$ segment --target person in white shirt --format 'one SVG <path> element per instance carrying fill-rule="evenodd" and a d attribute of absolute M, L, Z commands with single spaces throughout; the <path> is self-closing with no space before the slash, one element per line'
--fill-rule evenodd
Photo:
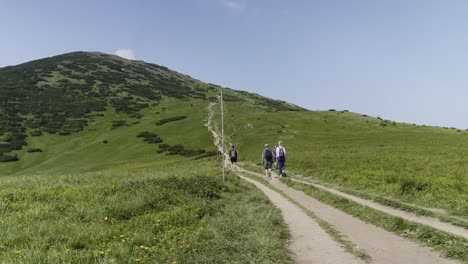
<path fill-rule="evenodd" d="M 286 150 L 281 141 L 279 141 L 278 144 L 278 146 L 275 151 L 278 164 L 279 174 L 280 178 L 285 176 L 285 170 L 286 154 Z"/>

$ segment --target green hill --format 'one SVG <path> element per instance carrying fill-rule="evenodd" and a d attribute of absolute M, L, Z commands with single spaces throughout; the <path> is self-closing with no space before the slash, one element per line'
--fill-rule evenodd
<path fill-rule="evenodd" d="M 0 172 L 4 175 L 45 172 L 63 172 L 84 171 L 133 163 L 150 162 L 162 164 L 170 158 L 168 154 L 197 157 L 212 155 L 215 150 L 210 135 L 203 126 L 208 102 L 215 101 L 220 87 L 202 82 L 160 66 L 139 61 L 131 61 L 115 56 L 98 53 L 75 52 L 0 69 Z M 279 110 L 302 110 L 301 108 L 248 93 L 230 91 L 225 93 L 227 101 L 244 101 L 249 100 L 258 105 Z M 143 132 L 149 132 L 159 137 L 162 142 L 149 142 L 143 137 L 136 136 Z M 156 124 L 162 119 L 168 123 Z M 187 118 L 177 120 L 181 115 Z"/>

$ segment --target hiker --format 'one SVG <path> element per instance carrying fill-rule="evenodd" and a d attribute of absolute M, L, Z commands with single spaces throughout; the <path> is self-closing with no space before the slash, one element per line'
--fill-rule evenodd
<path fill-rule="evenodd" d="M 286 154 L 286 150 L 281 141 L 279 141 L 278 144 L 278 146 L 275 151 L 276 152 L 277 162 L 278 160 L 279 177 L 281 178 L 286 176 L 285 171 Z"/>
<path fill-rule="evenodd" d="M 230 150 L 229 155 L 231 163 L 231 171 L 235 171 L 236 167 L 235 164 L 237 161 L 237 151 L 234 145 L 233 144 Z"/>
<path fill-rule="evenodd" d="M 265 173 L 266 177 L 267 180 L 271 180 L 271 171 L 273 159 L 273 154 L 271 150 L 269 149 L 269 145 L 267 144 L 265 144 L 265 148 L 263 152 L 262 153 L 262 159 L 263 165 L 265 169 Z"/>

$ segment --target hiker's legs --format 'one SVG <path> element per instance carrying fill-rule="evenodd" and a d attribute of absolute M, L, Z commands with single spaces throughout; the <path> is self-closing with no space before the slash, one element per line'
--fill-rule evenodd
<path fill-rule="evenodd" d="M 266 179 L 270 180 L 271 178 L 271 161 L 266 161 L 265 159 L 265 171 Z"/>
<path fill-rule="evenodd" d="M 278 163 L 279 173 L 281 177 L 284 171 L 284 163 L 285 163 L 284 159 L 281 159 L 281 157 L 278 161 L 279 165 Z"/>

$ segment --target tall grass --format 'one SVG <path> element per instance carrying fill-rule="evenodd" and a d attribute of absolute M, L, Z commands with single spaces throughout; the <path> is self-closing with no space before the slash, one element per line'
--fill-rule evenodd
<path fill-rule="evenodd" d="M 198 163 L 189 162 L 178 167 L 176 173 L 159 169 L 140 169 L 125 171 L 117 170 L 58 176 L 37 175 L 0 178 L 0 195 L 2 215 L 0 219 L 0 263 L 197 263 L 290 263 L 286 248 L 288 233 L 278 210 L 254 187 L 230 177 L 225 182 L 221 181 L 218 171 L 212 162 L 202 161 Z"/>

